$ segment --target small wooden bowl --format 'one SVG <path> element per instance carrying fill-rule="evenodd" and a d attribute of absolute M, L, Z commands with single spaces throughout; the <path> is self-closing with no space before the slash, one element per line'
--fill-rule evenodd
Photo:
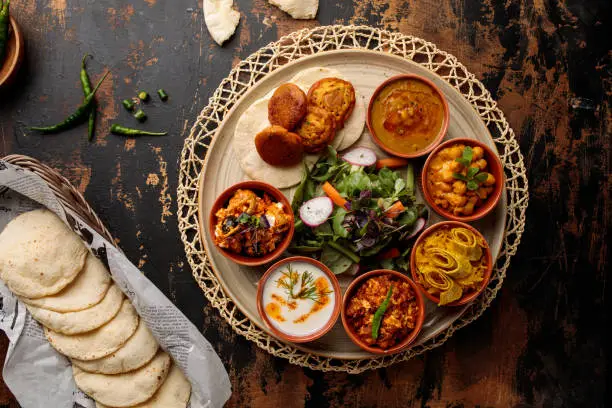
<path fill-rule="evenodd" d="M 10 25 L 8 41 L 6 45 L 6 51 L 3 64 L 0 67 L 0 88 L 10 85 L 14 81 L 23 60 L 25 51 L 23 35 L 15 19 L 10 15 Z"/>
<path fill-rule="evenodd" d="M 294 217 L 290 202 L 288 200 L 280 190 L 266 183 L 255 181 L 245 181 L 233 185 L 224 191 L 215 201 L 210 212 L 208 229 L 213 243 L 218 251 L 219 251 L 226 257 L 239 264 L 249 266 L 256 266 L 268 263 L 279 257 L 288 247 L 294 235 Z M 245 189 L 252 190 L 257 193 L 267 192 L 276 202 L 282 202 L 286 213 L 290 219 L 290 228 L 286 233 L 285 237 L 277 246 L 275 250 L 260 257 L 251 257 L 235 253 L 219 247 L 215 243 L 215 227 L 217 219 L 215 214 L 221 207 L 225 206 L 237 189 Z"/>
<path fill-rule="evenodd" d="M 483 280 L 481 284 L 477 290 L 467 295 L 464 295 L 459 299 L 443 306 L 460 306 L 471 302 L 481 294 L 487 286 L 491 277 L 493 265 L 492 254 L 489 245 L 480 232 L 470 225 L 459 221 L 444 221 L 431 226 L 421 233 L 415 242 L 411 253 L 410 264 L 411 274 L 414 281 L 426 297 L 438 305 L 440 298 L 429 293 L 418 280 L 416 262 L 416 249 L 421 242 L 429 235 L 433 232 L 441 228 L 447 228 L 460 227 L 468 229 L 480 237 L 487 244 L 485 250 L 485 255 L 488 266 L 484 273 Z"/>
<path fill-rule="evenodd" d="M 343 297 L 341 318 L 345 330 L 353 342 L 361 348 L 369 352 L 376 354 L 387 355 L 396 353 L 404 349 L 414 342 L 421 330 L 425 316 L 425 307 L 424 300 L 418 287 L 412 280 L 405 275 L 397 271 L 381 269 L 368 272 L 356 278 L 348 287 Z M 389 349 L 382 349 L 379 347 L 369 345 L 362 341 L 355 333 L 347 318 L 346 313 L 350 299 L 363 282 L 370 278 L 386 274 L 391 275 L 409 283 L 414 293 L 419 309 L 415 327 L 411 333 L 402 341 Z"/>
<path fill-rule="evenodd" d="M 447 141 L 439 145 L 430 155 L 427 159 L 423 167 L 421 176 L 422 182 L 422 189 L 424 197 L 430 207 L 440 215 L 450 220 L 467 222 L 477 220 L 484 217 L 493 210 L 500 200 L 505 181 L 503 167 L 500 159 L 490 148 L 483 143 L 473 139 L 465 138 L 456 138 Z M 434 197 L 430 194 L 428 186 L 429 176 L 429 167 L 435 155 L 443 149 L 458 143 L 473 147 L 480 146 L 484 151 L 484 158 L 489 163 L 488 172 L 492 174 L 496 180 L 495 187 L 493 191 L 482 206 L 475 208 L 473 214 L 466 216 L 458 216 L 434 204 Z"/>
<path fill-rule="evenodd" d="M 388 79 L 376 88 L 369 102 L 367 113 L 366 123 L 369 131 L 375 143 L 382 149 L 392 155 L 407 158 L 414 158 L 423 156 L 429 153 L 439 144 L 446 134 L 448 130 L 450 118 L 448 103 L 445 96 L 437 86 L 433 82 L 426 78 L 415 74 L 401 74 Z M 396 81 L 405 79 L 413 79 L 418 80 L 426 84 L 434 90 L 439 95 L 443 105 L 444 115 L 442 127 L 439 133 L 431 144 L 419 151 L 411 153 L 405 153 L 396 151 L 390 148 L 383 143 L 376 134 L 373 127 L 371 115 L 374 102 L 383 89 L 390 84 Z"/>
<path fill-rule="evenodd" d="M 275 336 L 288 342 L 299 343 L 314 341 L 329 332 L 336 322 L 340 313 L 342 301 L 341 290 L 338 280 L 331 270 L 319 261 L 303 256 L 294 256 L 283 259 L 277 262 L 269 268 L 259 281 L 258 283 L 256 299 L 258 312 L 260 316 L 270 330 Z M 325 273 L 332 284 L 334 292 L 334 309 L 329 321 L 320 329 L 313 333 L 307 336 L 295 336 L 284 333 L 275 327 L 270 320 L 265 312 L 265 307 L 263 304 L 263 291 L 265 284 L 273 272 L 280 267 L 291 262 L 306 262 L 315 266 Z"/>

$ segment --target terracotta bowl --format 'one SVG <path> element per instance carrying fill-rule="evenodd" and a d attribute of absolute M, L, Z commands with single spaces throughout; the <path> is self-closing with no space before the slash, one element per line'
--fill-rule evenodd
<path fill-rule="evenodd" d="M 294 256 L 283 259 L 277 262 L 269 268 L 259 281 L 257 289 L 257 305 L 258 313 L 269 329 L 277 337 L 283 340 L 294 343 L 301 343 L 313 341 L 321 337 L 330 331 L 335 324 L 339 316 L 342 302 L 341 289 L 338 280 L 331 270 L 319 261 L 303 256 Z M 280 267 L 291 262 L 307 262 L 317 267 L 324 272 L 332 284 L 334 292 L 335 305 L 330 320 L 319 330 L 307 336 L 295 336 L 287 334 L 274 327 L 264 310 L 263 299 L 263 291 L 265 284 L 273 272 Z"/>
<path fill-rule="evenodd" d="M 8 85 L 13 82 L 22 63 L 25 51 L 23 35 L 15 19 L 11 15 L 10 20 L 9 38 L 6 47 L 6 51 L 4 61 L 2 65 L 0 65 L 0 88 Z"/>
<path fill-rule="evenodd" d="M 286 233 L 285 237 L 277 246 L 275 250 L 260 257 L 251 257 L 235 253 L 219 247 L 215 245 L 216 249 L 222 253 L 226 257 L 239 264 L 249 266 L 256 266 L 268 263 L 279 257 L 288 247 L 294 235 L 294 216 L 291 208 L 291 204 L 280 190 L 266 183 L 255 181 L 245 181 L 233 185 L 227 189 L 217 198 L 212 207 L 209 216 L 209 223 L 208 228 L 213 244 L 215 241 L 215 227 L 217 220 L 216 213 L 220 208 L 225 206 L 237 189 L 248 189 L 253 191 L 259 195 L 267 192 L 275 201 L 283 204 L 287 214 L 290 218 L 290 228 Z"/>
<path fill-rule="evenodd" d="M 396 353 L 408 347 L 417 337 L 421 330 L 424 321 L 425 313 L 425 307 L 424 300 L 418 287 L 409 277 L 397 271 L 381 269 L 368 272 L 356 278 L 348 287 L 344 295 L 342 305 L 342 322 L 346 332 L 354 343 L 366 351 L 376 354 L 387 355 Z M 408 283 L 412 287 L 419 309 L 414 330 L 402 341 L 389 349 L 383 349 L 371 346 L 362 341 L 355 333 L 348 321 L 346 314 L 346 310 L 350 299 L 363 282 L 372 277 L 387 274 L 396 277 Z"/>
<path fill-rule="evenodd" d="M 456 138 L 447 141 L 439 145 L 428 157 L 422 169 L 421 178 L 422 189 L 424 197 L 430 207 L 440 215 L 450 220 L 467 222 L 477 220 L 484 217 L 493 210 L 500 200 L 505 181 L 503 168 L 500 158 L 490 148 L 483 143 L 473 139 L 463 138 Z M 480 146 L 484 151 L 484 158 L 489 163 L 488 172 L 492 174 L 496 180 L 495 188 L 482 206 L 475 208 L 473 214 L 466 216 L 458 216 L 434 204 L 434 199 L 427 188 L 429 179 L 429 167 L 434 156 L 443 149 L 458 143 L 473 147 Z"/>
<path fill-rule="evenodd" d="M 421 76 L 413 74 L 403 74 L 389 78 L 376 88 L 369 102 L 367 113 L 366 123 L 369 131 L 375 143 L 382 149 L 392 155 L 407 158 L 414 158 L 424 156 L 433 150 L 441 141 L 448 131 L 449 123 L 449 108 L 446 98 L 439 88 L 430 80 Z M 406 79 L 416 79 L 428 85 L 439 95 L 443 105 L 444 115 L 442 127 L 439 133 L 431 144 L 419 151 L 411 153 L 406 153 L 395 151 L 384 144 L 379 138 L 373 128 L 371 114 L 374 102 L 381 91 L 388 85 L 396 81 Z"/>
<path fill-rule="evenodd" d="M 488 242 L 485 249 L 485 255 L 488 266 L 484 273 L 483 280 L 477 290 L 466 295 L 464 294 L 460 299 L 443 306 L 460 306 L 471 302 L 481 294 L 487 286 L 490 280 L 493 266 L 492 254 L 488 244 Z M 480 237 L 486 244 L 486 241 L 480 232 L 470 225 L 462 222 L 454 221 L 444 221 L 431 226 L 421 233 L 414 244 L 413 249 L 416 249 L 421 242 L 430 234 L 440 228 L 461 227 L 468 229 Z M 419 282 L 416 270 L 416 250 L 411 251 L 410 267 L 412 277 L 415 283 L 427 298 L 437 304 L 440 300 L 439 297 L 430 294 Z"/>

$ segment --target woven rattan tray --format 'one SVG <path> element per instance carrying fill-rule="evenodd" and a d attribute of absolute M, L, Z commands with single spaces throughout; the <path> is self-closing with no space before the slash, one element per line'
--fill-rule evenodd
<path fill-rule="evenodd" d="M 179 212 L 179 225 L 187 256 L 195 277 L 206 296 L 235 330 L 274 355 L 288 359 L 293 363 L 320 370 L 334 370 L 355 373 L 405 360 L 443 343 L 457 329 L 476 319 L 488 306 L 501 286 L 511 257 L 516 250 L 524 225 L 524 217 L 528 197 L 524 165 L 513 133 L 503 115 L 482 84 L 452 56 L 438 49 L 432 44 L 416 38 L 365 27 L 334 26 L 298 31 L 261 49 L 236 66 L 215 92 L 208 106 L 204 108 L 185 143 L 182 154 L 178 194 Z M 198 224 L 198 206 L 197 187 L 205 156 L 212 139 L 221 123 L 238 100 L 251 87 L 269 73 L 292 61 L 321 52 L 347 49 L 359 49 L 390 53 L 413 62 L 438 75 L 466 98 L 489 129 L 506 170 L 507 198 L 505 220 L 506 229 L 500 231 L 500 249 L 492 280 L 485 293 L 467 308 L 464 313 L 444 329 L 413 348 L 392 356 L 351 359 L 341 359 L 328 355 L 323 355 L 277 341 L 239 311 L 232 298 L 227 295 L 211 268 L 210 259 L 201 245 Z"/>

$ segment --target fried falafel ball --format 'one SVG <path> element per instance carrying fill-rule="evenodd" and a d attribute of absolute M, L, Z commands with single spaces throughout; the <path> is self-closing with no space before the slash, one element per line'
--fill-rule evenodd
<path fill-rule="evenodd" d="M 333 113 L 314 105 L 309 105 L 306 116 L 295 131 L 301 137 L 304 150 L 309 153 L 315 153 L 320 151 L 326 147 L 334 139 L 336 131 L 336 123 Z"/>
<path fill-rule="evenodd" d="M 325 78 L 318 81 L 310 87 L 307 97 L 309 105 L 315 105 L 329 111 L 333 114 L 336 121 L 336 126 L 337 130 L 341 129 L 344 125 L 344 123 L 352 113 L 356 100 L 355 91 L 351 83 L 338 78 Z"/>
<path fill-rule="evenodd" d="M 271 124 L 281 126 L 288 130 L 293 130 L 300 122 L 306 114 L 307 108 L 307 98 L 305 93 L 297 86 L 291 83 L 285 83 L 278 87 L 272 96 L 268 103 L 268 119 Z"/>
<path fill-rule="evenodd" d="M 302 141 L 299 135 L 295 134 L 280 126 L 273 125 L 264 129 L 255 136 L 255 143 L 257 151 L 261 158 L 267 163 L 273 166 L 282 167 L 287 167 L 297 164 L 301 161 L 303 154 L 303 150 Z"/>

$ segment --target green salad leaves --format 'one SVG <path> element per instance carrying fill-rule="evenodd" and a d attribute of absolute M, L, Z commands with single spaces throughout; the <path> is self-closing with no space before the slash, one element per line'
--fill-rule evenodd
<path fill-rule="evenodd" d="M 336 274 L 344 273 L 359 264 L 371 267 L 382 267 L 407 270 L 412 237 L 416 226 L 422 227 L 423 223 L 416 222 L 419 218 L 426 217 L 427 211 L 423 205 L 416 203 L 415 192 L 414 170 L 410 164 L 403 175 L 386 167 L 378 170 L 373 166 L 366 167 L 353 165 L 339 158 L 335 150 L 330 146 L 326 155 L 319 160 L 310 172 L 306 167 L 304 176 L 293 197 L 292 207 L 296 215 L 296 230 L 290 251 L 316 256 Z M 301 204 L 313 198 L 324 195 L 322 184 L 328 181 L 347 202 L 345 207 L 335 206 L 334 211 L 326 222 L 316 227 L 308 227 L 297 217 Z M 383 256 L 390 248 L 396 248 L 392 253 L 400 255 L 391 258 Z"/>

